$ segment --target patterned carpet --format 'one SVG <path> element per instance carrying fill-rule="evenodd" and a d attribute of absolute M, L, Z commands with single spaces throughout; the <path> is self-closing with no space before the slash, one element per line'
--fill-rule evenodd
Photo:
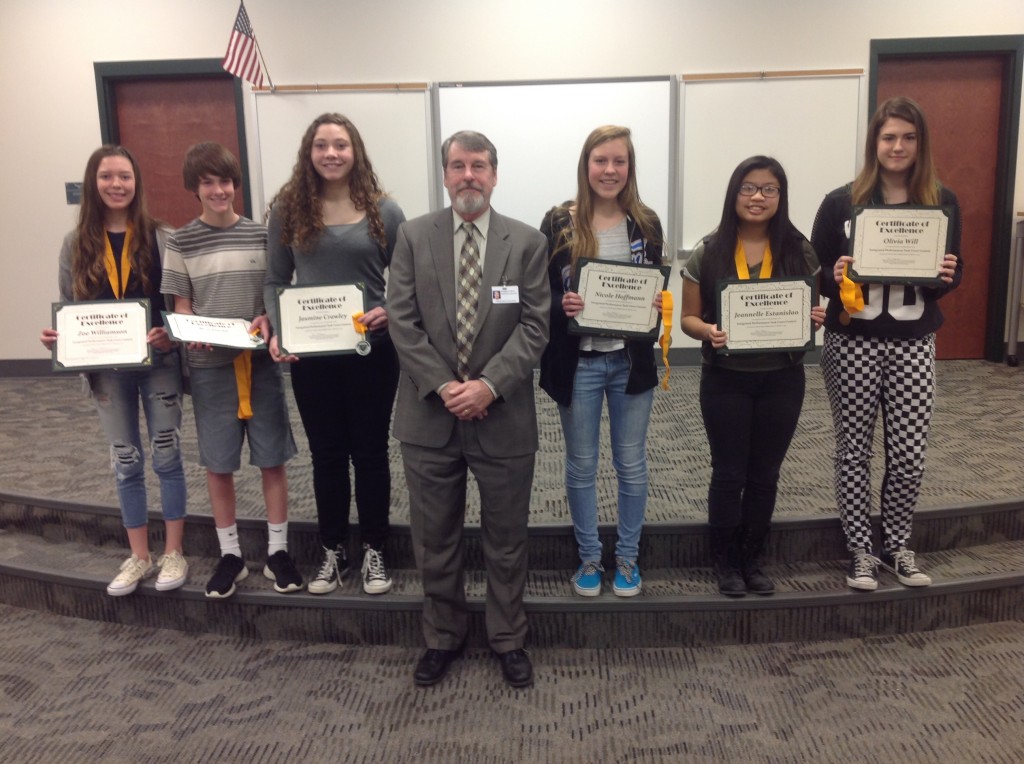
<path fill-rule="evenodd" d="M 442 684 L 425 690 L 412 687 L 410 672 L 418 650 L 244 640 L 104 624 L 0 607 L 0 758 L 7 764 L 122 762 L 182 762 L 438 764 L 736 762 L 754 763 L 809 762 L 816 764 L 883 761 L 1018 764 L 1024 757 L 1024 623 L 1003 623 L 888 638 L 695 649 L 536 650 L 536 687 L 517 691 L 504 686 L 496 661 L 483 650 L 470 651 Z"/>
<path fill-rule="evenodd" d="M 1024 375 L 1006 366 L 975 361 L 939 362 L 937 402 L 920 507 L 976 503 L 1024 494 L 1019 465 L 1024 464 Z M 5 426 L 0 434 L 0 488 L 30 495 L 69 499 L 116 506 L 116 493 L 98 420 L 75 375 L 33 379 L 0 379 L 0 415 Z M 710 471 L 708 451 L 697 399 L 699 370 L 692 367 L 673 368 L 670 391 L 657 390 L 648 441 L 650 482 L 647 522 L 700 521 L 704 516 Z M 807 367 L 807 393 L 797 433 L 783 469 L 777 512 L 780 517 L 832 516 L 835 512 L 831 476 L 832 423 L 819 368 Z M 564 497 L 563 442 L 556 408 L 543 392 L 537 393 L 541 439 L 531 508 L 531 523 L 568 523 L 568 512 Z M 298 455 L 289 465 L 291 518 L 314 519 L 310 456 L 288 384 Z M 190 401 L 187 397 L 183 437 L 191 514 L 209 514 L 204 472 L 197 464 L 198 454 Z M 258 470 L 247 466 L 236 479 L 240 516 L 263 517 Z M 613 522 L 616 490 L 614 475 L 606 447 L 599 470 L 598 497 L 602 522 Z M 408 501 L 398 446 L 394 441 L 391 453 L 393 481 L 392 522 L 408 523 Z M 874 466 L 876 491 L 880 480 L 883 446 L 878 438 Z M 479 518 L 477 500 L 471 495 L 469 520 Z M 151 496 L 157 496 L 155 479 L 149 474 Z M 607 444 L 607 420 L 602 441 Z"/>

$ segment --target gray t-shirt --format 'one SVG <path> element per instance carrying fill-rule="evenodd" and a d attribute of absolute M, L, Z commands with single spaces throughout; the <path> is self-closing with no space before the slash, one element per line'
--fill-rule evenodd
<path fill-rule="evenodd" d="M 622 262 L 631 262 L 631 253 L 625 217 L 618 225 L 604 231 L 595 232 L 595 236 L 598 246 L 598 259 Z M 622 339 L 601 337 L 593 337 L 583 336 L 580 342 L 580 350 L 587 351 L 611 352 L 625 348 L 625 343 Z"/>

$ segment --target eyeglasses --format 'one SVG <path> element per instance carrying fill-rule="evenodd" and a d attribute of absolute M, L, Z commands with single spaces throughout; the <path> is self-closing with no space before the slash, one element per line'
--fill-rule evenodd
<path fill-rule="evenodd" d="M 758 185 L 750 183 L 742 183 L 739 188 L 739 194 L 743 196 L 752 196 L 759 191 L 763 197 L 768 198 L 778 197 L 781 190 L 778 186 L 770 184 Z"/>

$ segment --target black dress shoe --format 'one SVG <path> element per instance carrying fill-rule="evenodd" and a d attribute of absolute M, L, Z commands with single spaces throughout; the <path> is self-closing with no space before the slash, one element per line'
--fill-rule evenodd
<path fill-rule="evenodd" d="M 531 685 L 533 681 L 533 673 L 531 661 L 526 651 L 521 648 L 499 654 L 498 657 L 504 678 L 509 685 L 516 688 L 525 687 Z"/>
<path fill-rule="evenodd" d="M 452 662 L 459 657 L 462 650 L 427 649 L 416 665 L 414 676 L 414 683 L 419 686 L 430 686 L 435 684 L 445 677 Z"/>

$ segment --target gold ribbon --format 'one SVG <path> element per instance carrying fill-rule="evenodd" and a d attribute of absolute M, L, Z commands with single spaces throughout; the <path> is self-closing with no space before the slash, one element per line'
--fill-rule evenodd
<path fill-rule="evenodd" d="M 361 323 L 358 319 L 365 315 L 361 310 L 353 313 L 351 317 L 355 331 L 360 334 L 363 340 L 366 338 L 367 326 Z"/>
<path fill-rule="evenodd" d="M 126 228 L 124 241 L 121 251 L 121 260 L 120 281 L 118 277 L 118 270 L 108 233 L 104 238 L 105 248 L 104 260 L 108 277 L 115 299 L 122 299 L 127 288 L 131 268 L 129 256 L 132 232 L 130 225 Z"/>
<path fill-rule="evenodd" d="M 843 279 L 839 286 L 840 298 L 845 310 L 848 315 L 861 311 L 864 307 L 864 302 L 863 293 L 860 285 L 852 281 L 848 276 L 848 264 L 844 264 L 843 271 Z"/>
<path fill-rule="evenodd" d="M 239 402 L 237 416 L 241 420 L 251 419 L 253 415 L 251 404 L 252 370 L 252 350 L 243 350 L 233 361 Z"/>
<path fill-rule="evenodd" d="M 663 333 L 658 342 L 662 349 L 663 355 L 663 361 L 666 369 L 666 373 L 661 384 L 662 389 L 669 390 L 670 365 L 669 362 L 669 350 L 671 343 L 672 316 L 673 310 L 673 301 L 672 292 L 665 290 L 661 292 L 662 298 L 662 313 Z"/>
<path fill-rule="evenodd" d="M 749 280 L 750 276 L 743 245 L 741 241 L 737 241 L 735 253 L 735 261 L 738 278 L 742 280 Z M 772 272 L 773 262 L 770 246 L 766 245 L 763 259 L 761 265 L 759 275 L 759 279 L 765 279 L 770 277 Z"/>

